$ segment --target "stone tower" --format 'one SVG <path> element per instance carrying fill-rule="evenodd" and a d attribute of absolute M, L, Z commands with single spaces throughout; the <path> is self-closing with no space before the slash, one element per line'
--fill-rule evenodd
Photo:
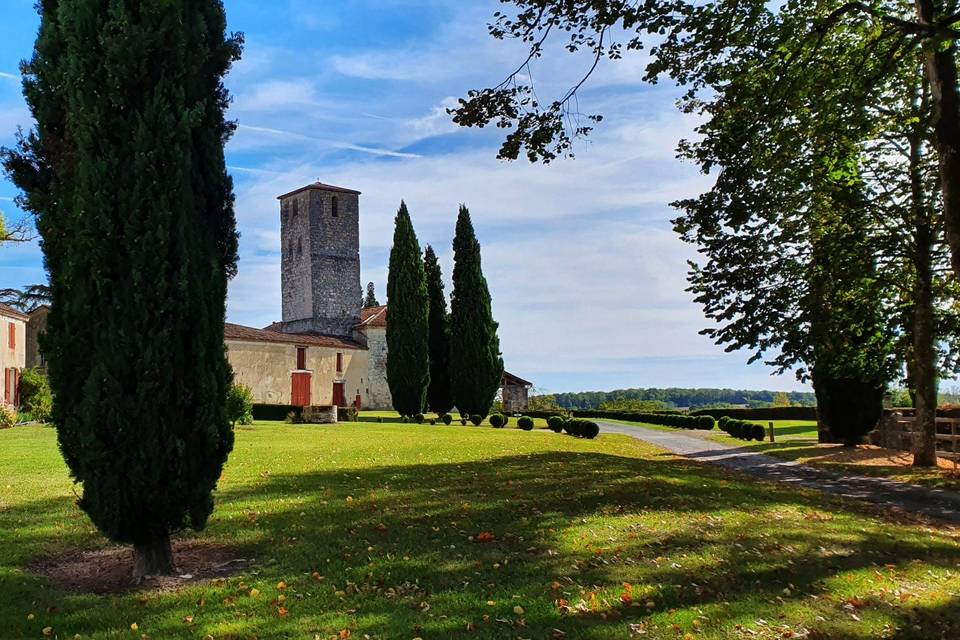
<path fill-rule="evenodd" d="M 359 192 L 318 182 L 280 196 L 281 228 L 282 331 L 289 333 L 311 333 L 351 338 L 353 329 L 360 321 L 361 293 L 359 247 Z"/>

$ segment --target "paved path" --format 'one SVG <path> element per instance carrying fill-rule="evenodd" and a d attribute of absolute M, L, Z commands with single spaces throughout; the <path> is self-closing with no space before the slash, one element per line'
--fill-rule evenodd
<path fill-rule="evenodd" d="M 688 458 L 751 474 L 761 478 L 818 490 L 880 505 L 897 507 L 902 510 L 960 524 L 960 494 L 943 490 L 927 488 L 881 478 L 840 474 L 765 455 L 736 445 L 722 443 L 684 431 L 662 431 L 599 421 L 602 432 L 624 434 L 655 445 Z"/>

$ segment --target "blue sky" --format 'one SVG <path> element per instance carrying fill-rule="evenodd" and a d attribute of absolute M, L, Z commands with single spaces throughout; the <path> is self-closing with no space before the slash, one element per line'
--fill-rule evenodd
<path fill-rule="evenodd" d="M 383 297 L 393 217 L 400 200 L 407 200 L 421 243 L 434 245 L 449 278 L 452 234 L 459 202 L 469 205 L 481 244 L 507 367 L 546 390 L 559 391 L 661 386 L 803 389 L 791 376 L 773 377 L 764 366 L 746 366 L 747 353 L 727 354 L 697 333 L 709 323 L 685 291 L 686 261 L 696 254 L 671 232 L 669 201 L 705 190 L 709 180 L 673 157 L 678 139 L 691 136 L 695 121 L 674 109 L 677 91 L 666 83 L 651 87 L 640 82 L 644 60 L 638 56 L 602 65 L 581 97 L 581 110 L 606 116 L 589 142 L 577 143 L 577 158 L 544 166 L 496 161 L 498 130 L 462 130 L 452 125 L 444 109 L 470 88 L 495 84 L 520 62 L 523 52 L 515 44 L 492 41 L 484 27 L 500 4 L 494 0 L 360 0 L 316 2 L 312 0 L 226 0 L 230 29 L 246 33 L 246 54 L 226 81 L 234 96 L 231 115 L 241 126 L 226 151 L 236 186 L 238 223 L 242 234 L 240 272 L 229 288 L 228 317 L 234 322 L 260 327 L 280 318 L 279 213 L 275 196 L 316 180 L 361 190 L 362 281 L 374 281 Z M 4 0 L 0 28 L 0 145 L 10 145 L 17 126 L 30 127 L 30 117 L 20 94 L 17 64 L 30 53 L 38 22 L 31 0 Z M 20 286 L 44 280 L 38 246 L 0 246 L 0 287 Z M 590 64 L 585 58 L 556 53 L 532 68 L 540 95 L 556 96 Z M 0 207 L 10 219 L 21 215 L 13 203 L 15 187 L 0 177 Z"/>

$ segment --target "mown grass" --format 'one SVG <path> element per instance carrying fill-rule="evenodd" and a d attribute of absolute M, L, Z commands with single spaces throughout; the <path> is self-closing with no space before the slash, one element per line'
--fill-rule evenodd
<path fill-rule="evenodd" d="M 760 483 L 675 457 L 626 436 L 603 435 L 589 442 L 545 431 L 361 423 L 325 427 L 260 423 L 241 430 L 217 494 L 217 509 L 201 539 L 232 545 L 242 557 L 256 558 L 252 569 L 219 583 L 196 584 L 174 592 L 102 596 L 63 593 L 23 569 L 38 558 L 106 544 L 74 505 L 74 493 L 49 428 L 23 427 L 0 433 L 0 618 L 3 638 L 41 638 L 45 626 L 58 638 L 120 639 L 137 638 L 405 638 L 785 638 L 811 632 L 815 638 L 940 638 L 960 635 L 960 545 L 955 531 L 884 521 L 817 493 Z M 480 533 L 492 533 L 493 541 L 478 542 Z"/>

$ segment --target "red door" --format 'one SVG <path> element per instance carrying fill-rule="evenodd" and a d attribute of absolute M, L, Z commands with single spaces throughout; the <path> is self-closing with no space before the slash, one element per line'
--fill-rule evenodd
<path fill-rule="evenodd" d="M 335 382 L 333 385 L 333 405 L 339 407 L 346 407 L 345 386 L 345 382 Z"/>
<path fill-rule="evenodd" d="M 310 392 L 311 382 L 311 372 L 294 372 L 292 375 L 292 383 L 291 404 L 294 406 L 310 406 L 311 402 L 311 396 Z"/>

